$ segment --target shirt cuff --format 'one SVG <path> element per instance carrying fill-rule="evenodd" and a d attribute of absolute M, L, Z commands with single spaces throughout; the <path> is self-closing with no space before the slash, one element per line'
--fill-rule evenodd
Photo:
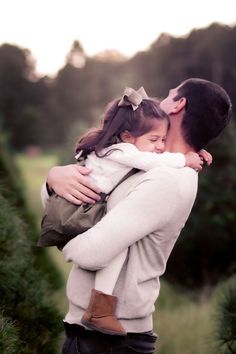
<path fill-rule="evenodd" d="M 49 187 L 48 183 L 46 181 L 46 189 L 49 196 L 51 196 L 53 194 L 53 190 Z"/>

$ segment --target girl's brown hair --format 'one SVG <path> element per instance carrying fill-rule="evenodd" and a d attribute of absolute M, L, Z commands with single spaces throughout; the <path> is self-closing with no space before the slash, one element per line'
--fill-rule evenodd
<path fill-rule="evenodd" d="M 76 152 L 83 151 L 82 156 L 86 156 L 94 151 L 98 157 L 103 157 L 107 154 L 101 154 L 101 150 L 114 144 L 121 141 L 120 138 L 120 134 L 125 131 L 129 131 L 129 133 L 135 137 L 138 137 L 146 133 L 151 130 L 156 122 L 156 119 L 167 120 L 169 119 L 165 112 L 161 110 L 159 103 L 156 99 L 152 98 L 143 99 L 139 106 L 136 110 L 133 110 L 131 105 L 129 106 L 118 106 L 120 99 L 116 99 L 110 103 L 105 111 L 103 121 L 100 129 L 95 129 L 91 130 L 81 137 L 76 146 Z"/>

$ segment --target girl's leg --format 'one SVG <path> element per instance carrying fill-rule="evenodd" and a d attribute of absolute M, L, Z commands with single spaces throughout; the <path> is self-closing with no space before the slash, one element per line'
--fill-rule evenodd
<path fill-rule="evenodd" d="M 104 293 L 112 295 L 114 288 L 121 270 L 126 258 L 128 250 L 126 250 L 121 253 L 115 258 L 113 260 L 108 266 L 96 272 L 95 283 L 95 289 L 104 292 Z"/>
<path fill-rule="evenodd" d="M 115 314 L 116 312 L 116 307 L 118 299 L 117 297 L 112 295 L 113 290 L 127 255 L 127 250 L 117 256 L 108 266 L 103 269 L 96 272 L 95 287 L 92 291 L 88 307 L 83 316 L 81 320 L 82 324 L 91 329 L 94 329 L 103 333 L 108 334 L 125 336 L 126 332 L 122 325 L 117 319 Z"/>

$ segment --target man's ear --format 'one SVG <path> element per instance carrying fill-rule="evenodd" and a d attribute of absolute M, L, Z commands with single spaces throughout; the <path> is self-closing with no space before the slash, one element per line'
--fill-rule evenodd
<path fill-rule="evenodd" d="M 186 105 L 187 101 L 185 97 L 181 97 L 180 99 L 176 101 L 176 105 L 173 108 L 171 113 L 176 114 L 180 112 L 180 111 L 186 107 Z"/>
<path fill-rule="evenodd" d="M 122 142 L 130 143 L 134 143 L 134 139 L 135 139 L 128 130 L 123 131 L 120 135 L 120 139 L 121 137 Z"/>

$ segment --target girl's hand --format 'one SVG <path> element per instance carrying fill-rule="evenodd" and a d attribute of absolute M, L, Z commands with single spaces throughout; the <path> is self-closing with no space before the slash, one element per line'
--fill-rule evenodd
<path fill-rule="evenodd" d="M 213 159 L 212 155 L 208 152 L 205 150 L 203 149 L 198 152 L 199 156 L 203 159 L 203 161 L 207 163 L 208 166 L 212 164 Z"/>
<path fill-rule="evenodd" d="M 48 174 L 47 181 L 49 188 L 53 190 L 57 194 L 66 199 L 72 203 L 78 205 L 85 203 L 93 204 L 100 199 L 99 193 L 101 192 L 99 188 L 88 178 L 89 173 L 92 172 L 88 168 L 74 164 L 70 165 L 64 166 L 56 166 L 51 168 Z"/>
<path fill-rule="evenodd" d="M 198 153 L 192 152 L 187 152 L 189 153 L 185 154 L 185 158 L 186 162 L 185 161 L 185 166 L 190 167 L 197 171 L 198 172 L 202 170 L 203 160 L 199 155 Z"/>

